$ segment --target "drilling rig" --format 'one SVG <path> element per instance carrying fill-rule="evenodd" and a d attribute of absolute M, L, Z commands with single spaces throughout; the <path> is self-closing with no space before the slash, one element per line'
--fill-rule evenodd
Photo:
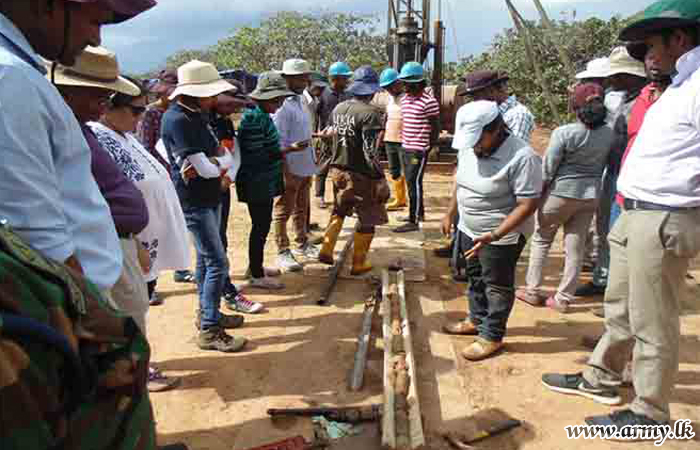
<path fill-rule="evenodd" d="M 387 32 L 388 42 L 387 52 L 391 66 L 400 71 L 404 63 L 410 61 L 416 61 L 422 64 L 432 56 L 432 74 L 431 83 L 435 97 L 440 103 L 442 99 L 445 30 L 441 18 L 441 0 L 437 0 L 437 20 L 431 24 L 431 15 L 432 9 L 431 0 L 388 0 L 388 28 Z"/>

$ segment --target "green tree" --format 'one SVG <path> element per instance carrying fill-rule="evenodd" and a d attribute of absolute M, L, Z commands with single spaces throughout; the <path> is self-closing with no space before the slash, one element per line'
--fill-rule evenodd
<path fill-rule="evenodd" d="M 296 12 L 281 12 L 263 21 L 257 27 L 249 26 L 238 29 L 230 36 L 222 40 L 211 49 L 216 64 L 221 68 L 242 68 L 252 72 L 259 72 L 281 68 L 283 61 L 289 58 L 301 58 L 309 61 L 314 68 L 325 72 L 334 61 L 344 60 L 352 67 L 369 64 L 379 69 L 387 65 L 386 44 L 386 36 L 378 33 L 375 27 L 378 21 L 376 17 L 370 16 L 330 12 L 315 14 L 307 14 Z"/>
<path fill-rule="evenodd" d="M 176 69 L 180 66 L 192 60 L 198 60 L 211 63 L 215 63 L 215 58 L 211 49 L 207 49 L 203 50 L 181 50 L 168 57 L 166 61 L 166 67 L 169 69 Z"/>
<path fill-rule="evenodd" d="M 619 18 L 615 17 L 607 21 L 594 18 L 583 21 L 573 21 L 562 20 L 554 23 L 554 34 L 548 39 L 544 26 L 532 22 L 528 23 L 536 56 L 542 68 L 544 76 L 556 99 L 557 106 L 563 118 L 568 115 L 568 88 L 574 81 L 573 74 L 567 74 L 556 48 L 550 42 L 556 42 L 562 46 L 577 70 L 583 70 L 587 62 L 594 58 L 607 56 L 618 42 L 617 37 L 625 22 Z M 540 85 L 535 77 L 525 49 L 525 40 L 513 29 L 508 29 L 495 37 L 488 50 L 481 54 L 463 59 L 456 67 L 452 67 L 449 73 L 452 81 L 471 71 L 486 69 L 504 71 L 510 76 L 509 88 L 535 113 L 539 124 L 555 125 L 551 112 L 547 104 Z"/>

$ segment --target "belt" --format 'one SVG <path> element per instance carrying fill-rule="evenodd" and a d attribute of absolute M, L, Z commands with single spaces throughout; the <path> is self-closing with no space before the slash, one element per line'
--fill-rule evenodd
<path fill-rule="evenodd" d="M 118 233 L 118 237 L 121 239 L 125 239 L 125 240 L 129 239 L 133 239 L 135 236 L 135 234 L 133 233 Z"/>
<path fill-rule="evenodd" d="M 628 199 L 624 199 L 623 206 L 624 210 L 636 210 L 659 211 L 667 211 L 671 212 L 676 211 L 687 211 L 697 209 L 697 207 L 675 207 L 663 205 L 658 204 L 639 200 Z"/>

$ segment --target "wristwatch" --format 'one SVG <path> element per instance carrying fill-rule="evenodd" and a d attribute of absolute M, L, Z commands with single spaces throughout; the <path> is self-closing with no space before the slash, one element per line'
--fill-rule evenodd
<path fill-rule="evenodd" d="M 500 240 L 503 236 L 501 236 L 495 231 L 497 230 L 493 230 L 491 233 L 494 241 L 496 241 Z"/>

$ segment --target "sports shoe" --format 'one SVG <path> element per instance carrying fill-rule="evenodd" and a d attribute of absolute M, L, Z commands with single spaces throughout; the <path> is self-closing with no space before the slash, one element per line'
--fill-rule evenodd
<path fill-rule="evenodd" d="M 408 222 L 391 230 L 395 233 L 406 233 L 410 232 L 417 231 L 421 228 L 420 227 L 418 223 Z"/>
<path fill-rule="evenodd" d="M 606 286 L 599 286 L 591 282 L 585 284 L 578 287 L 573 295 L 580 297 L 587 297 L 603 295 L 605 294 Z"/>
<path fill-rule="evenodd" d="M 569 302 L 564 300 L 561 301 L 556 299 L 553 295 L 546 300 L 545 305 L 550 308 L 555 310 L 561 313 L 566 313 L 569 309 Z"/>
<path fill-rule="evenodd" d="M 286 250 L 278 254 L 277 260 L 277 264 L 279 268 L 282 272 L 297 272 L 303 270 L 303 266 L 296 260 L 294 256 L 290 250 Z"/>
<path fill-rule="evenodd" d="M 543 385 L 554 392 L 581 396 L 606 405 L 617 405 L 621 403 L 621 398 L 615 389 L 602 386 L 596 387 L 587 382 L 581 373 L 575 374 L 543 374 L 542 379 Z"/>
<path fill-rule="evenodd" d="M 162 305 L 164 302 L 162 297 L 160 297 L 156 291 L 155 292 L 154 290 L 149 299 L 149 305 L 151 306 L 155 306 Z"/>
<path fill-rule="evenodd" d="M 292 250 L 293 257 L 299 258 L 300 257 L 308 259 L 319 259 L 320 249 L 308 242 L 300 248 Z"/>
<path fill-rule="evenodd" d="M 225 329 L 230 329 L 239 328 L 243 325 L 245 320 L 243 316 L 239 315 L 227 315 L 220 313 L 219 316 L 219 326 Z M 196 309 L 195 325 L 196 329 L 201 330 L 201 309 Z"/>
<path fill-rule="evenodd" d="M 269 290 L 280 290 L 285 288 L 284 284 L 271 278 L 267 277 L 256 278 L 252 277 L 250 281 L 249 288 L 255 288 Z"/>
<path fill-rule="evenodd" d="M 402 216 L 397 219 L 400 222 L 405 222 L 403 223 L 411 222 L 410 216 Z M 418 217 L 418 221 L 420 222 L 424 222 L 425 220 L 425 214 L 420 214 Z"/>
<path fill-rule="evenodd" d="M 247 339 L 240 337 L 233 337 L 224 332 L 222 328 L 218 327 L 212 327 L 208 329 L 200 331 L 197 340 L 198 347 L 203 350 L 214 350 L 224 352 L 236 352 L 242 350 L 247 342 Z"/>
<path fill-rule="evenodd" d="M 182 380 L 180 378 L 172 377 L 168 377 L 162 374 L 162 372 L 153 366 L 149 366 L 148 380 L 147 384 L 147 388 L 149 392 L 163 392 L 171 389 L 178 386 Z"/>
<path fill-rule="evenodd" d="M 264 307 L 261 303 L 248 300 L 248 299 L 240 293 L 233 298 L 224 298 L 224 302 L 226 306 L 229 310 L 246 314 L 254 314 L 260 312 Z"/>
<path fill-rule="evenodd" d="M 197 283 L 193 273 L 188 270 L 183 270 L 181 271 L 175 271 L 173 275 L 173 281 L 177 283 Z"/>
<path fill-rule="evenodd" d="M 263 268 L 264 276 L 267 277 L 277 277 L 281 275 L 281 273 L 280 269 L 276 268 L 271 268 L 265 267 Z M 245 273 L 244 278 L 249 279 L 253 278 L 252 273 L 250 267 L 249 267 Z"/>
<path fill-rule="evenodd" d="M 669 422 L 660 422 L 643 415 L 635 413 L 629 409 L 625 409 L 606 415 L 586 417 L 584 422 L 590 426 L 616 427 L 616 431 L 620 432 L 624 428 L 632 433 L 628 438 L 616 437 L 615 434 L 601 433 L 601 439 L 617 441 L 618 440 L 626 442 L 655 441 L 660 437 L 653 433 L 638 433 L 639 428 L 670 426 Z"/>

